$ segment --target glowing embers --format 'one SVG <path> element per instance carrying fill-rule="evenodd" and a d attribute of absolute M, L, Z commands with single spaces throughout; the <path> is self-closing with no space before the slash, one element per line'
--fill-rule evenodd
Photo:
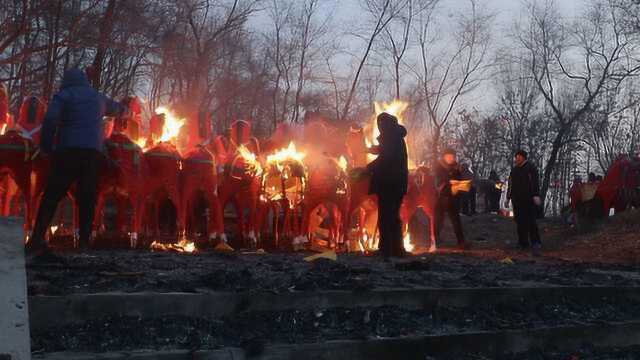
<path fill-rule="evenodd" d="M 193 253 L 197 251 L 195 243 L 191 242 L 186 239 L 182 239 L 176 243 L 172 243 L 166 244 L 155 241 L 151 243 L 150 248 L 153 251 L 178 252 L 179 253 Z"/>

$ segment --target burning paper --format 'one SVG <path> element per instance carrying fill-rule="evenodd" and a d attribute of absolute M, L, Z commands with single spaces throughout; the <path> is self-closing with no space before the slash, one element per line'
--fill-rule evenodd
<path fill-rule="evenodd" d="M 471 190 L 472 182 L 471 180 L 450 180 L 452 194 L 455 195 L 459 193 L 460 192 L 468 192 Z"/>
<path fill-rule="evenodd" d="M 192 253 L 196 252 L 196 248 L 194 243 L 185 239 L 181 239 L 178 243 L 169 244 L 165 244 L 155 241 L 150 244 L 150 249 L 154 251 L 170 251 L 182 253 Z"/>

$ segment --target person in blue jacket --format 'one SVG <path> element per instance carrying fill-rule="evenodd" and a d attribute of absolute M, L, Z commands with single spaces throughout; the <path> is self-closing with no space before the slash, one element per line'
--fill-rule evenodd
<path fill-rule="evenodd" d="M 124 116 L 126 107 L 110 99 L 92 88 L 84 72 L 74 67 L 64 73 L 60 90 L 54 95 L 46 113 L 41 132 L 40 148 L 43 153 L 52 155 L 52 168 L 36 218 L 35 225 L 26 251 L 34 257 L 48 252 L 45 236 L 60 200 L 64 197 L 72 184 L 77 183 L 76 199 L 79 210 L 79 243 L 81 248 L 86 249 L 89 245 L 95 209 L 99 161 L 102 153 L 104 140 L 103 116 Z"/>

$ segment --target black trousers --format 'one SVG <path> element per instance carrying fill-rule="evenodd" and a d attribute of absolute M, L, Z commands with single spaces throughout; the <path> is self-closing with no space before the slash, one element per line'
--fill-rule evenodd
<path fill-rule="evenodd" d="M 74 183 L 77 185 L 76 194 L 76 201 L 79 211 L 79 227 L 80 245 L 84 247 L 88 245 L 91 233 L 95 209 L 99 164 L 101 153 L 92 149 L 69 148 L 58 151 L 53 156 L 52 168 L 38 212 L 32 236 L 33 246 L 38 247 L 45 246 L 45 235 L 55 214 L 58 205 Z"/>
<path fill-rule="evenodd" d="M 475 187 L 472 187 L 469 192 L 463 193 L 459 198 L 461 203 L 462 213 L 469 216 L 476 214 L 476 191 Z"/>
<path fill-rule="evenodd" d="M 516 200 L 512 200 L 514 213 L 514 219 L 517 225 L 517 229 L 519 244 L 522 247 L 527 247 L 531 244 L 537 245 L 541 244 L 538 227 L 536 221 L 538 209 L 532 200 L 528 201 Z"/>
<path fill-rule="evenodd" d="M 378 195 L 378 225 L 380 233 L 380 239 L 379 250 L 385 257 L 392 256 L 400 256 L 404 255 L 403 241 L 402 236 L 402 223 L 400 217 L 400 212 L 403 196 L 396 194 L 382 193 Z"/>
<path fill-rule="evenodd" d="M 458 244 L 462 246 L 465 242 L 464 235 L 460 218 L 460 213 L 459 202 L 457 198 L 450 196 L 440 196 L 437 201 L 435 211 L 437 239 L 439 241 L 441 231 L 443 227 L 445 215 L 448 215 L 454 229 Z"/>
<path fill-rule="evenodd" d="M 493 191 L 493 189 L 490 193 L 489 198 L 490 196 L 489 203 L 490 211 L 497 212 L 500 210 L 500 204 L 501 191 Z"/>

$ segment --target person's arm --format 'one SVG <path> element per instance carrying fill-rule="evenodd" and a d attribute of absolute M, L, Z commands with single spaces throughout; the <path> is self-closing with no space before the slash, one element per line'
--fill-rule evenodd
<path fill-rule="evenodd" d="M 540 196 L 539 191 L 540 191 L 539 186 L 539 181 L 538 172 L 536 167 L 530 164 L 529 169 L 529 177 L 532 195 L 535 197 Z"/>
<path fill-rule="evenodd" d="M 44 118 L 41 130 L 40 145 L 41 151 L 45 153 L 50 153 L 53 151 L 53 147 L 56 131 L 61 120 L 64 105 L 64 101 L 62 93 L 57 93 L 53 98 L 48 107 L 47 112 Z"/>
<path fill-rule="evenodd" d="M 531 192 L 533 196 L 533 201 L 536 206 L 540 206 L 542 205 L 542 201 L 540 197 L 539 191 L 539 187 L 538 172 L 535 166 L 531 165 L 529 167 L 529 180 L 531 188 Z"/>
<path fill-rule="evenodd" d="M 512 169 L 509 175 L 508 180 L 508 185 L 505 202 L 504 207 L 507 208 L 509 207 L 509 203 L 512 197 L 512 181 L 513 169 Z"/>

